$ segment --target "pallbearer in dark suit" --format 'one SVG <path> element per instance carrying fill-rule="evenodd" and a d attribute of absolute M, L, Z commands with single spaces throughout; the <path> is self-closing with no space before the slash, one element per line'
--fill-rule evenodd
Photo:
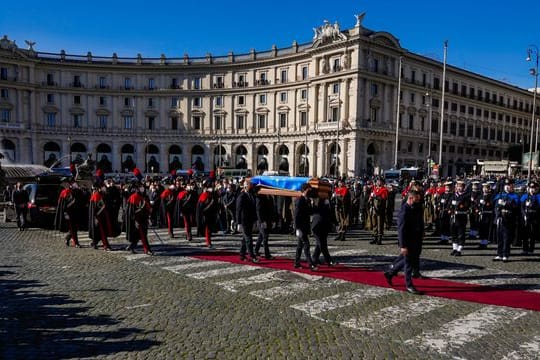
<path fill-rule="evenodd" d="M 253 186 L 249 180 L 246 180 L 242 191 L 237 198 L 236 207 L 236 216 L 238 224 L 241 226 L 242 242 L 240 252 L 240 257 L 242 260 L 246 260 L 246 250 L 248 251 L 252 262 L 258 263 L 259 261 L 254 251 L 252 233 L 254 224 L 257 219 L 255 199 L 252 192 Z"/>
<path fill-rule="evenodd" d="M 397 219 L 398 237 L 398 241 L 400 249 L 400 254 L 397 259 L 393 262 L 391 269 L 385 272 L 384 275 L 389 285 L 392 285 L 392 279 L 400 270 L 404 270 L 407 291 L 414 294 L 423 294 L 413 286 L 412 279 L 412 274 L 413 268 L 418 268 L 420 251 L 424 234 L 424 225 L 421 193 L 414 189 L 408 192 L 406 203 L 402 205 Z"/>
<path fill-rule="evenodd" d="M 270 252 L 268 241 L 270 231 L 272 227 L 272 223 L 276 218 L 274 211 L 273 199 L 269 195 L 263 194 L 259 194 L 256 188 L 255 192 L 257 193 L 255 203 L 256 201 L 256 209 L 259 232 L 258 238 L 255 247 L 255 254 L 258 258 L 261 245 L 264 247 L 264 257 L 269 260 L 274 259 Z"/>
<path fill-rule="evenodd" d="M 334 218 L 331 205 L 328 199 L 316 199 L 313 208 L 313 214 L 311 224 L 311 229 L 316 242 L 316 243 L 313 255 L 313 260 L 316 265 L 321 263 L 320 260 L 320 254 L 323 254 L 325 262 L 328 266 L 334 266 L 335 264 L 330 255 L 327 242 L 328 234 L 332 226 L 336 221 L 335 216 Z"/>
<path fill-rule="evenodd" d="M 300 260 L 302 251 L 303 250 L 310 267 L 313 271 L 317 270 L 317 267 L 313 261 L 310 251 L 309 237 L 308 237 L 310 230 L 310 216 L 312 212 L 309 196 L 312 187 L 307 183 L 303 183 L 301 189 L 302 195 L 295 199 L 294 208 L 294 223 L 295 233 L 298 241 L 296 250 L 296 254 L 294 264 L 295 268 L 301 268 Z"/>

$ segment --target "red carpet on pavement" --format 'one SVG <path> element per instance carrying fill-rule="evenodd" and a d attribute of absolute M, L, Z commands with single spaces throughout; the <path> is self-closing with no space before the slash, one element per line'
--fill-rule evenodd
<path fill-rule="evenodd" d="M 425 293 L 425 295 L 492 305 L 503 306 L 540 311 L 540 293 L 521 290 L 500 288 L 489 286 L 470 284 L 438 279 L 415 279 L 414 283 L 416 288 Z M 203 260 L 222 261 L 236 264 L 251 265 L 259 267 L 303 273 L 338 279 L 372 286 L 389 287 L 382 272 L 363 268 L 348 267 L 341 265 L 330 267 L 324 265 L 320 266 L 318 271 L 311 271 L 305 262 L 303 264 L 304 268 L 300 269 L 294 268 L 292 259 L 277 258 L 273 260 L 266 260 L 261 257 L 261 262 L 257 264 L 240 260 L 238 253 L 218 251 L 202 253 L 191 257 Z M 395 276 L 393 288 L 405 291 L 404 276 Z"/>

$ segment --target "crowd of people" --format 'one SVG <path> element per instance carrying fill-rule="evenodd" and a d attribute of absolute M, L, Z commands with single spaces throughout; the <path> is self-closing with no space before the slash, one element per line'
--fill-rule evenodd
<path fill-rule="evenodd" d="M 413 180 L 400 192 L 403 202 L 398 217 L 394 217 L 395 199 L 400 190 L 396 185 L 386 184 L 382 176 L 371 179 L 337 179 L 328 197 L 315 193 L 306 182 L 301 190 L 301 196 L 295 197 L 263 194 L 247 179 L 216 179 L 213 175 L 205 179 L 189 177 L 145 178 L 140 177 L 131 183 L 117 183 L 111 178 L 105 179 L 97 177 L 90 190 L 80 186 L 77 181 L 68 181 L 60 194 L 54 223 L 56 229 L 66 233 L 65 245 L 79 247 L 78 231 L 87 231 L 95 249 L 101 243 L 105 250 L 111 249 L 108 239 L 124 232 L 128 243 L 127 250 L 134 252 L 140 240 L 145 254 L 153 254 L 148 238 L 148 232 L 158 227 L 167 227 L 170 238 L 183 237 L 192 242 L 194 228 L 197 236 L 204 237 L 206 246 L 212 248 L 212 235 L 218 232 L 241 235 L 240 258 L 244 261 L 259 262 L 261 248 L 265 259 L 273 259 L 269 245 L 269 237 L 272 232 L 294 234 L 298 240 L 293 266 L 300 268 L 302 251 L 310 269 L 315 271 L 320 264 L 335 265 L 329 252 L 327 243 L 328 235 L 335 229 L 337 241 L 346 241 L 349 226 L 354 225 L 372 233 L 371 245 L 382 245 L 385 231 L 391 228 L 397 219 L 398 237 L 401 253 L 394 266 L 386 275 L 389 284 L 397 269 L 405 267 L 406 258 L 411 265 L 405 270 L 413 277 L 420 277 L 419 260 L 424 232 L 428 231 L 439 238 L 441 244 L 451 244 L 451 256 L 462 256 L 467 238 L 478 242 L 478 249 L 486 249 L 489 243 L 498 244 L 494 261 L 509 262 L 511 246 L 521 246 L 523 255 L 532 255 L 539 232 L 534 231 L 540 223 L 540 197 L 537 183 L 531 180 L 522 194 L 515 194 L 512 178 L 500 178 L 482 182 L 478 179 L 462 179 L 441 181 Z M 19 229 L 24 230 L 26 225 L 25 196 L 20 183 L 10 195 L 15 208 Z M 310 246 L 310 233 L 316 244 L 312 253 Z M 411 214 L 420 214 L 422 221 L 411 219 Z M 259 236 L 254 240 L 254 228 Z"/>

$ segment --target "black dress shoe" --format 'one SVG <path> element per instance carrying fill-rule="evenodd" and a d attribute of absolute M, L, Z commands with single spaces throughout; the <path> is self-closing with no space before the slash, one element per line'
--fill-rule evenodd
<path fill-rule="evenodd" d="M 246 256 L 241 255 L 240 258 L 241 261 L 246 261 L 246 259 L 247 261 Z"/>
<path fill-rule="evenodd" d="M 387 283 L 391 286 L 393 286 L 392 282 L 393 274 L 392 274 L 389 272 L 384 272 L 384 276 L 386 279 Z"/>
<path fill-rule="evenodd" d="M 294 265 L 294 269 L 295 268 L 299 269 L 303 267 L 302 266 L 300 263 L 295 263 Z"/>
<path fill-rule="evenodd" d="M 369 244 L 376 244 L 377 243 L 377 239 L 375 237 L 372 241 L 371 240 Z"/>
<path fill-rule="evenodd" d="M 252 263 L 259 263 L 260 261 L 258 257 L 252 257 L 251 260 Z"/>
<path fill-rule="evenodd" d="M 458 257 L 462 255 L 461 251 L 456 251 L 454 255 L 454 256 Z"/>
<path fill-rule="evenodd" d="M 452 256 L 455 256 L 457 252 L 456 250 L 451 250 L 453 251 L 449 254 Z"/>
<path fill-rule="evenodd" d="M 423 295 L 423 292 L 422 292 L 418 290 L 414 287 L 411 286 L 406 288 L 407 292 L 411 293 L 412 294 L 419 295 Z"/>
<path fill-rule="evenodd" d="M 270 255 L 264 257 L 266 258 L 264 259 L 269 260 L 275 260 L 275 257 Z"/>
<path fill-rule="evenodd" d="M 311 264 L 310 266 L 310 270 L 312 271 L 316 271 L 318 270 L 318 266 L 314 264 Z"/>
<path fill-rule="evenodd" d="M 331 261 L 326 264 L 330 267 L 336 266 L 337 264 L 337 262 L 333 261 Z"/>

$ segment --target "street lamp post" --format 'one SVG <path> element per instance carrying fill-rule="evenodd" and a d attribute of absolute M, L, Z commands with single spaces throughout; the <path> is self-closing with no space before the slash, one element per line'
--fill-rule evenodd
<path fill-rule="evenodd" d="M 529 45 L 527 52 L 528 55 L 526 59 L 528 61 L 532 61 L 532 56 L 535 55 L 535 67 L 530 69 L 531 75 L 535 76 L 535 85 L 533 95 L 533 101 L 531 115 L 531 120 L 530 143 L 529 161 L 528 168 L 528 179 L 531 175 L 533 156 L 533 141 L 535 121 L 536 109 L 536 97 L 538 90 L 538 81 L 539 59 L 539 51 L 537 45 Z M 538 151 L 535 145 L 534 152 L 535 153 Z M 535 139 L 538 141 L 538 138 Z"/>
<path fill-rule="evenodd" d="M 428 89 L 425 94 L 426 98 L 426 105 L 428 108 L 428 120 L 429 124 L 428 129 L 429 133 L 428 134 L 428 153 L 427 157 L 428 161 L 428 176 L 432 175 L 431 174 L 431 153 L 432 131 L 432 95 L 431 90 Z"/>
<path fill-rule="evenodd" d="M 72 140 L 71 136 L 68 136 L 67 141 L 68 139 L 68 144 L 69 150 L 68 148 L 69 158 L 69 163 L 71 166 L 72 158 Z"/>
<path fill-rule="evenodd" d="M 444 115 L 445 109 L 444 104 L 445 100 L 446 68 L 447 53 L 448 41 L 444 42 L 443 70 L 442 89 L 441 98 L 441 102 L 440 106 L 441 106 L 440 116 L 439 137 L 439 156 L 438 161 L 439 171 L 443 170 L 442 169 L 442 153 L 443 137 Z"/>
<path fill-rule="evenodd" d="M 150 141 L 149 137 L 145 136 L 144 138 L 145 144 L 145 172 L 148 173 L 148 149 L 149 141 Z"/>

